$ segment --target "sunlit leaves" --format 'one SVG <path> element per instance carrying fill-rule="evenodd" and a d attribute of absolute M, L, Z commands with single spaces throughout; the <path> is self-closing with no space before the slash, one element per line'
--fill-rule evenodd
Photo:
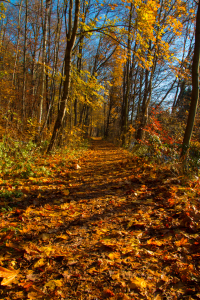
<path fill-rule="evenodd" d="M 146 295 L 153 299 L 158 299 L 175 297 L 178 291 L 183 298 L 187 294 L 192 284 L 194 293 L 198 292 L 199 271 L 197 265 L 200 256 L 199 249 L 199 180 L 183 183 L 183 177 L 174 178 L 168 166 L 164 164 L 151 163 L 143 158 L 133 157 L 127 151 L 119 149 L 108 143 L 98 140 L 94 140 L 92 149 L 84 153 L 84 158 L 81 159 L 81 170 L 75 170 L 72 163 L 71 176 L 66 175 L 70 172 L 55 173 L 54 178 L 37 178 L 37 183 L 31 176 L 28 180 L 27 196 L 19 203 L 20 207 L 6 213 L 1 213 L 2 218 L 0 236 L 0 264 L 1 292 L 9 299 L 14 299 L 15 295 L 23 299 L 59 299 L 61 295 L 70 298 L 84 297 L 90 295 L 94 297 L 125 299 L 140 299 Z M 40 195 L 37 199 L 38 191 L 33 188 L 40 182 Z M 55 157 L 48 160 L 51 166 L 56 165 Z M 154 295 L 159 285 L 159 294 Z M 12 229 L 19 227 L 19 231 Z M 155 126 L 160 127 L 157 122 Z"/>
<path fill-rule="evenodd" d="M 79 101 L 88 105 L 94 108 L 102 106 L 104 99 L 102 95 L 103 90 L 104 92 L 104 88 L 100 83 L 99 85 L 98 80 L 87 71 L 82 71 L 79 73 L 75 68 L 73 74 L 72 78 L 74 91 L 73 94 L 73 98 L 77 97 Z"/>
<path fill-rule="evenodd" d="M 10 285 L 16 277 L 18 275 L 19 271 L 20 270 L 13 270 L 7 269 L 3 267 L 0 266 L 0 277 L 4 278 L 3 279 L 1 282 L 1 285 Z"/>
<path fill-rule="evenodd" d="M 4 4 L 4 3 L 1 2 L 0 5 L 0 20 L 5 18 L 5 14 L 6 8 Z"/>

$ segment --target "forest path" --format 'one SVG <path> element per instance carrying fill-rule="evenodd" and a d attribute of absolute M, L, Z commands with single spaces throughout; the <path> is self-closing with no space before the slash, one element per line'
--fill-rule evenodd
<path fill-rule="evenodd" d="M 195 295 L 200 293 L 199 283 L 200 278 L 199 271 L 195 266 L 199 263 L 199 243 L 198 226 L 189 224 L 189 214 L 185 206 L 185 195 L 183 187 L 179 187 L 177 178 L 173 178 L 168 170 L 163 171 L 160 167 L 132 157 L 127 151 L 102 140 L 93 140 L 91 147 L 78 161 L 82 169 L 75 170 L 73 163 L 71 170 L 66 167 L 53 178 L 44 178 L 36 182 L 30 177 L 26 183 L 29 188 L 29 192 L 25 198 L 18 201 L 18 207 L 7 214 L 2 214 L 0 237 L 0 277 L 3 278 L 0 294 L 2 299 L 34 299 L 55 300 L 59 299 L 98 300 L 107 299 L 120 300 L 143 299 L 191 299 L 189 295 Z M 199 220 L 199 215 L 195 211 L 195 215 Z"/>
<path fill-rule="evenodd" d="M 86 156 L 81 163 L 81 170 L 75 171 L 71 175 L 76 177 L 76 181 L 80 182 L 79 187 L 80 191 L 77 195 L 75 187 L 75 194 L 72 188 L 70 194 L 74 196 L 74 199 L 92 199 L 100 197 L 104 197 L 114 195 L 116 194 L 114 190 L 121 187 L 115 185 L 120 183 L 119 182 L 123 184 L 122 180 L 127 178 L 128 174 L 133 174 L 132 168 L 130 168 L 127 164 L 130 158 L 130 155 L 127 151 L 115 146 L 111 143 L 106 142 L 99 139 L 100 140 L 92 140 L 92 144 L 89 152 L 87 152 Z"/>

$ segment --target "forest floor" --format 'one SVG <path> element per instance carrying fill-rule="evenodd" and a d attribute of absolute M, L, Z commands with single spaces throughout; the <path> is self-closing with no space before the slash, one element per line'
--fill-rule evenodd
<path fill-rule="evenodd" d="M 134 299 L 200 299 L 200 199 L 200 187 L 199 180 L 190 181 L 165 165 L 158 165 L 150 163 L 145 159 L 139 159 L 133 156 L 127 151 L 102 140 L 94 140 L 91 147 L 79 160 L 48 177 L 27 178 L 19 181 L 17 187 L 15 183 L 16 179 L 8 178 L 1 183 L 1 190 L 17 188 L 24 196 L 7 198 L 1 196 L 0 231 L 0 299 L 63 299 L 87 299 L 91 300 L 110 299 L 123 300 Z M 77 168 L 77 162 L 81 169 Z"/>

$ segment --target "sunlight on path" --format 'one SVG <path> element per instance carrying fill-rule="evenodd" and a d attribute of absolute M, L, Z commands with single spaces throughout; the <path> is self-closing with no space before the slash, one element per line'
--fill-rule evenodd
<path fill-rule="evenodd" d="M 126 150 L 117 147 L 112 144 L 99 139 L 93 139 L 91 147 L 78 162 L 82 169 L 67 169 L 55 178 L 43 179 L 43 188 L 38 196 L 37 182 L 28 181 L 35 189 L 29 193 L 19 207 L 9 213 L 2 215 L 0 242 L 0 276 L 3 280 L 0 295 L 2 299 L 12 300 L 17 299 L 61 299 L 99 300 L 106 299 L 122 300 L 141 299 L 176 299 L 176 295 L 186 295 L 192 283 L 192 288 L 195 293 L 199 291 L 199 271 L 194 267 L 193 258 L 196 262 L 200 259 L 195 255 L 199 244 L 196 236 L 183 228 L 185 220 L 188 215 L 181 211 L 181 204 L 176 204 L 176 212 L 168 199 L 172 199 L 174 189 L 173 184 L 164 184 L 160 174 L 152 165 L 144 164 L 140 165 Z M 188 243 L 190 239 L 196 240 L 193 244 Z"/>

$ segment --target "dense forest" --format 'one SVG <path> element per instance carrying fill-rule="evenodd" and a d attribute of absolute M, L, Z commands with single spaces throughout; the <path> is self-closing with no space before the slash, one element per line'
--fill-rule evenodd
<path fill-rule="evenodd" d="M 68 0 L 1 0 L 0 5 L 0 234 L 0 299 L 87 300 L 183 300 L 200 299 L 200 181 L 199 177 L 200 159 L 200 142 L 199 75 L 200 43 L 200 3 L 195 0 Z"/>
<path fill-rule="evenodd" d="M 1 111 L 1 134 L 9 136 L 24 142 L 31 140 L 39 144 L 46 141 L 49 153 L 56 145 L 67 145 L 71 136 L 100 136 L 111 139 L 124 146 L 147 140 L 160 139 L 165 143 L 182 143 L 189 112 L 192 89 L 192 70 L 195 36 L 196 17 L 198 4 L 194 1 L 140 1 L 72 1 L 68 2 L 52 1 L 1 2 L 0 37 L 0 71 L 1 89 L 0 93 Z M 193 139 L 193 143 L 198 141 L 199 118 L 197 114 Z M 197 71 L 199 50 L 197 49 L 196 61 Z"/>

